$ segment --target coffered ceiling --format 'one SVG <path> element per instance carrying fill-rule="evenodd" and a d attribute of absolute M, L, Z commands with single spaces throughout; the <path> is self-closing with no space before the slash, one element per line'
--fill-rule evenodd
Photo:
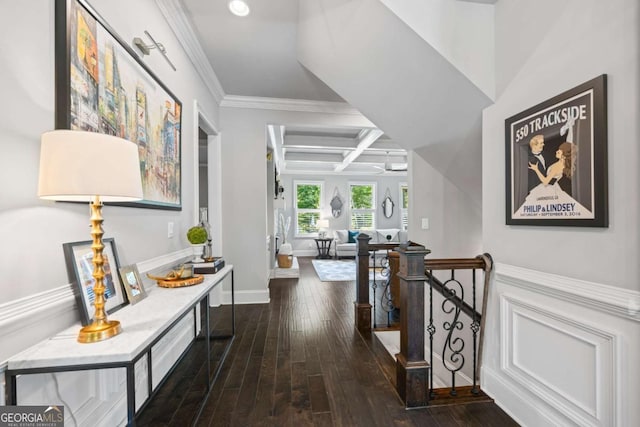
<path fill-rule="evenodd" d="M 406 151 L 376 128 L 339 128 L 268 125 L 268 139 L 278 171 L 284 174 L 305 174 L 324 175 L 337 174 L 360 175 L 406 175 L 407 165 Z"/>

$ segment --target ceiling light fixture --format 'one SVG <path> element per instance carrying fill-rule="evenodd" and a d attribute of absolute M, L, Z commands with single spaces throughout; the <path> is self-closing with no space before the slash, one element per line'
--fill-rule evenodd
<path fill-rule="evenodd" d="M 231 0 L 228 4 L 229 9 L 234 15 L 242 17 L 246 16 L 250 13 L 250 9 L 246 1 L 242 0 Z"/>

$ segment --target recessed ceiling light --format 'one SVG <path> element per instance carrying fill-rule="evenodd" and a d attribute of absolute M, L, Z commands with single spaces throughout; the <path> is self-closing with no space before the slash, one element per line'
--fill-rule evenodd
<path fill-rule="evenodd" d="M 233 14 L 242 17 L 249 15 L 250 9 L 247 3 L 243 0 L 231 0 L 228 5 L 230 10 Z"/>

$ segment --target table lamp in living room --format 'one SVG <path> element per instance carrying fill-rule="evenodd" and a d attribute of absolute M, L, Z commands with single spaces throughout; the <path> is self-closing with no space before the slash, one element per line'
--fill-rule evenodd
<path fill-rule="evenodd" d="M 114 336 L 121 332 L 120 322 L 113 320 L 109 322 L 104 308 L 105 300 L 103 245 L 102 212 L 103 202 L 126 202 L 140 200 L 143 196 L 137 144 L 114 136 L 90 132 L 67 130 L 56 130 L 42 134 L 41 144 L 38 195 L 41 199 L 90 203 L 92 247 L 93 253 L 94 301 L 95 311 L 92 323 L 82 328 L 78 336 L 78 342 L 85 343 L 101 341 Z"/>
<path fill-rule="evenodd" d="M 326 233 L 329 226 L 329 220 L 327 219 L 321 219 L 317 221 L 317 224 L 319 232 L 319 237 L 324 238 L 326 237 Z"/>

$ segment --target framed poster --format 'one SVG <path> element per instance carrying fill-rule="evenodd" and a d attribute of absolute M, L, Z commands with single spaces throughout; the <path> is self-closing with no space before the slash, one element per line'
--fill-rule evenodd
<path fill-rule="evenodd" d="M 76 287 L 78 304 L 80 311 L 81 324 L 85 326 L 92 322 L 95 311 L 94 304 L 95 295 L 93 289 L 95 282 L 93 275 L 93 258 L 92 241 L 80 241 L 63 244 L 63 248 L 68 276 L 71 283 Z M 127 301 L 122 284 L 118 275 L 119 263 L 114 238 L 104 238 L 103 242 L 104 246 L 103 254 L 104 262 L 103 267 L 104 271 L 105 301 L 104 309 L 109 314 L 126 305 Z"/>
<path fill-rule="evenodd" d="M 607 182 L 607 141 L 606 74 L 596 78 L 505 120 L 506 164 L 506 225 L 608 227 Z"/>
<path fill-rule="evenodd" d="M 161 209 L 181 210 L 181 103 L 168 89 L 139 59 L 131 47 L 124 43 L 99 15 L 84 0 L 56 0 L 55 21 L 56 62 L 55 69 L 56 92 L 55 125 L 57 129 L 83 130 L 115 135 L 136 143 L 138 147 L 143 190 L 143 201 L 121 205 Z"/>

